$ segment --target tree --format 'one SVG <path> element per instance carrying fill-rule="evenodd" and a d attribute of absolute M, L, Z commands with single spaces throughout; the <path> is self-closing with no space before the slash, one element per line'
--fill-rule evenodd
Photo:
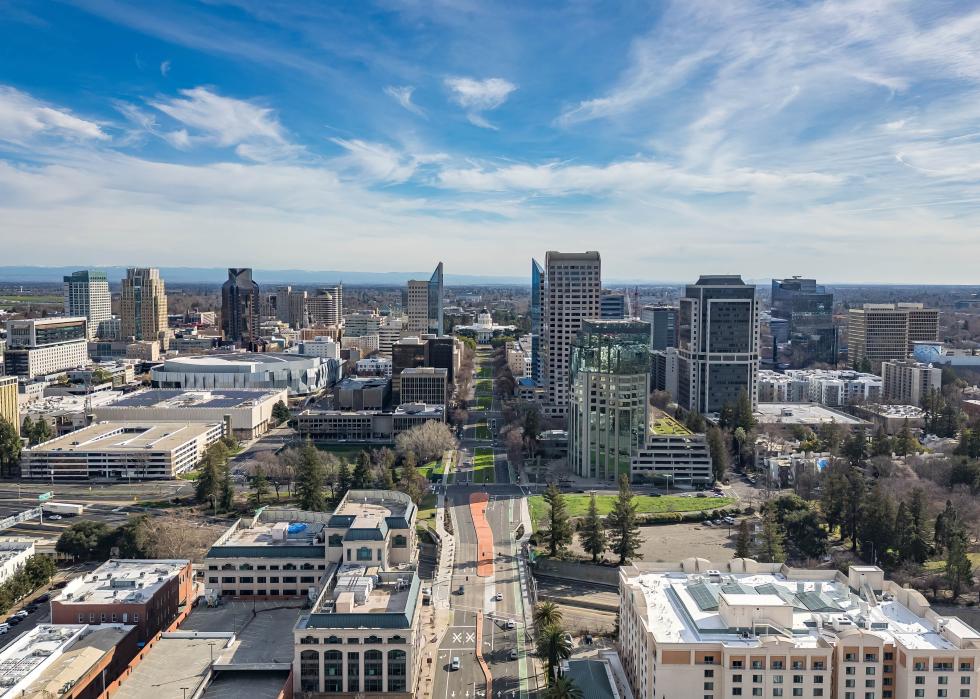
<path fill-rule="evenodd" d="M 909 561 L 919 566 L 926 561 L 930 554 L 929 536 L 926 521 L 926 498 L 923 489 L 916 488 L 912 492 L 908 501 L 901 502 L 898 509 L 894 530 L 894 535 L 900 561 L 904 563 Z"/>
<path fill-rule="evenodd" d="M 843 453 L 852 467 L 860 467 L 867 458 L 867 441 L 865 433 L 862 428 L 855 428 L 849 437 L 845 442 L 843 448 Z"/>
<path fill-rule="evenodd" d="M 610 550 L 619 556 L 619 565 L 626 565 L 631 559 L 642 557 L 637 555 L 643 542 L 637 522 L 636 511 L 636 505 L 627 474 L 621 474 L 619 481 L 619 491 L 608 519 L 611 544 Z"/>
<path fill-rule="evenodd" d="M 403 457 L 410 453 L 414 454 L 417 462 L 423 463 L 441 457 L 445 451 L 456 448 L 457 442 L 450 427 L 441 421 L 429 420 L 399 434 L 395 439 L 396 451 Z"/>
<path fill-rule="evenodd" d="M 823 423 L 818 427 L 818 435 L 821 451 L 827 451 L 834 455 L 838 454 L 844 437 L 844 428 L 839 424 L 834 421 Z"/>
<path fill-rule="evenodd" d="M 745 445 L 747 438 L 746 430 L 740 426 L 735 428 L 732 434 L 737 460 L 737 465 L 741 468 L 742 462 L 743 445 Z M 716 478 L 716 480 L 723 480 L 720 478 Z"/>
<path fill-rule="evenodd" d="M 574 683 L 570 677 L 559 677 L 545 690 L 544 695 L 545 699 L 583 699 L 584 695 L 581 689 Z"/>
<path fill-rule="evenodd" d="M 548 543 L 550 555 L 554 557 L 572 541 L 572 527 L 569 517 L 564 497 L 555 484 L 551 483 L 544 492 L 543 498 L 549 507 L 547 519 L 548 527 L 544 534 Z"/>
<path fill-rule="evenodd" d="M 952 537 L 961 527 L 958 511 L 956 510 L 951 501 L 947 500 L 944 510 L 938 515 L 935 522 L 933 539 L 938 553 L 941 553 L 948 548 Z"/>
<path fill-rule="evenodd" d="M 53 436 L 50 425 L 45 419 L 39 418 L 34 424 L 31 433 L 23 436 L 29 438 L 29 443 L 33 446 L 49 441 Z"/>
<path fill-rule="evenodd" d="M 967 553 L 968 542 L 966 534 L 962 526 L 958 526 L 949 538 L 949 543 L 947 553 L 945 575 L 947 584 L 953 595 L 954 602 L 965 588 L 969 587 L 973 582 L 972 565 Z"/>
<path fill-rule="evenodd" d="M 202 459 L 200 472 L 195 487 L 195 495 L 197 500 L 201 502 L 208 501 L 213 509 L 217 512 L 220 492 L 222 485 L 223 471 L 228 459 L 227 449 L 222 442 L 218 441 L 209 446 Z"/>
<path fill-rule="evenodd" d="M 277 424 L 281 424 L 289 421 L 291 417 L 291 413 L 285 403 L 281 399 L 273 406 L 272 415 L 273 421 Z"/>
<path fill-rule="evenodd" d="M 0 475 L 7 477 L 14 475 L 15 470 L 20 460 L 22 445 L 20 438 L 17 433 L 15 426 L 5 419 L 0 418 Z"/>
<path fill-rule="evenodd" d="M 743 387 L 739 393 L 734 408 L 732 424 L 736 428 L 741 427 L 746 433 L 751 431 L 755 426 L 755 420 L 753 415 L 752 404 L 751 400 L 746 389 Z"/>
<path fill-rule="evenodd" d="M 221 510 L 226 512 L 232 510 L 234 503 L 234 486 L 229 465 L 227 462 L 219 469 L 218 504 Z"/>
<path fill-rule="evenodd" d="M 418 469 L 414 462 L 410 462 L 405 466 L 403 466 L 400 478 L 398 484 L 398 489 L 408 495 L 417 506 L 421 502 L 428 489 L 428 482 Z"/>
<path fill-rule="evenodd" d="M 879 558 L 885 558 L 894 541 L 894 530 L 896 518 L 895 506 L 891 497 L 879 484 L 872 488 L 868 493 L 861 511 L 859 531 L 860 549 L 864 559 L 873 564 L 877 564 Z"/>
<path fill-rule="evenodd" d="M 783 533 L 773 512 L 767 512 L 763 519 L 763 523 L 760 540 L 755 553 L 755 559 L 760 562 L 769 563 L 776 563 L 785 561 L 785 555 L 783 545 Z"/>
<path fill-rule="evenodd" d="M 703 416 L 696 411 L 689 411 L 685 418 L 685 425 L 691 432 L 698 433 L 704 433 L 705 431 L 706 423 Z"/>
<path fill-rule="evenodd" d="M 349 466 L 346 461 L 342 461 L 338 467 L 336 480 L 337 486 L 337 499 L 343 498 L 346 493 L 351 489 L 352 480 Z M 411 462 L 413 469 L 415 466 L 414 458 Z M 409 462 L 406 459 L 406 464 Z M 402 467 L 407 469 L 407 466 Z"/>
<path fill-rule="evenodd" d="M 827 532 L 821 525 L 821 521 L 817 512 L 808 506 L 804 509 L 788 513 L 781 521 L 787 539 L 795 551 L 803 558 L 818 558 L 824 555 L 827 549 Z"/>
<path fill-rule="evenodd" d="M 592 556 L 592 561 L 594 564 L 607 548 L 607 538 L 602 518 L 598 512 L 596 497 L 595 493 L 591 493 L 588 511 L 579 534 L 580 541 L 583 549 Z"/>
<path fill-rule="evenodd" d="M 370 476 L 372 465 L 370 455 L 367 450 L 362 450 L 359 454 L 351 479 L 351 488 L 360 490 L 370 487 Z"/>
<path fill-rule="evenodd" d="M 562 660 L 566 660 L 571 656 L 572 648 L 563 628 L 557 625 L 553 625 L 543 628 L 538 635 L 536 645 L 537 654 L 546 661 L 549 686 L 553 682 L 556 668 Z"/>
<path fill-rule="evenodd" d="M 895 453 L 902 456 L 917 453 L 919 449 L 918 441 L 912 434 L 909 423 L 908 418 L 903 421 L 903 425 L 895 439 L 894 444 Z"/>
<path fill-rule="evenodd" d="M 107 538 L 110 532 L 109 526 L 102 522 L 91 520 L 82 520 L 72 524 L 62 532 L 55 546 L 57 552 L 82 560 L 105 558 L 107 551 L 103 549 L 108 543 Z"/>
<path fill-rule="evenodd" d="M 892 442 L 883 427 L 879 425 L 872 440 L 871 451 L 871 456 L 891 456 L 893 449 Z"/>
<path fill-rule="evenodd" d="M 707 428 L 706 437 L 707 443 L 712 462 L 712 473 L 714 481 L 722 481 L 728 466 L 729 454 L 724 442 L 721 430 L 714 426 Z"/>
<path fill-rule="evenodd" d="M 308 438 L 300 450 L 296 476 L 296 493 L 299 499 L 300 509 L 310 511 L 322 511 L 325 506 L 323 494 L 323 487 L 325 476 L 323 462 L 318 451 Z"/>
<path fill-rule="evenodd" d="M 535 628 L 539 631 L 551 626 L 561 626 L 563 619 L 563 615 L 559 607 L 554 602 L 540 602 L 534 606 L 532 617 Z"/>
<path fill-rule="evenodd" d="M 749 527 L 749 523 L 747 519 L 743 519 L 739 525 L 736 542 L 735 558 L 748 558 L 751 554 L 751 535 Z"/>

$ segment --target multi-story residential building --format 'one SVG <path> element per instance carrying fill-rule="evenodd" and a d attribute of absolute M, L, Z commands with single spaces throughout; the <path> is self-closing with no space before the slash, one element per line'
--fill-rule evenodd
<path fill-rule="evenodd" d="M 743 390 L 754 404 L 756 400 L 759 356 L 759 310 L 754 286 L 745 284 L 739 275 L 701 276 L 696 284 L 687 286 L 684 298 L 680 299 L 678 362 L 678 403 L 686 409 L 706 414 L 719 412 L 726 404 L 734 405 Z"/>
<path fill-rule="evenodd" d="M 533 335 L 528 334 L 521 337 L 514 341 L 506 343 L 506 357 L 508 366 L 515 379 L 527 378 L 531 378 L 533 373 L 533 354 L 532 350 L 533 340 Z"/>
<path fill-rule="evenodd" d="M 368 444 L 384 444 L 392 442 L 399 434 L 427 421 L 445 422 L 445 405 L 403 404 L 391 412 L 365 410 L 361 411 L 326 410 L 309 410 L 299 413 L 296 417 L 298 434 L 318 442 L 362 442 Z"/>
<path fill-rule="evenodd" d="M 340 325 L 343 317 L 343 286 L 339 284 L 334 286 L 319 288 L 317 292 L 306 299 L 307 311 L 311 325 Z"/>
<path fill-rule="evenodd" d="M 705 434 L 695 434 L 671 417 L 652 408 L 649 423 L 644 442 L 632 455 L 630 465 L 631 480 L 646 481 L 664 485 L 709 486 L 714 482 L 711 456 Z"/>
<path fill-rule="evenodd" d="M 99 422 L 24 450 L 21 457 L 21 475 L 27 479 L 42 479 L 50 482 L 63 481 L 150 479 L 171 479 L 199 464 L 206 449 L 224 435 L 225 426 L 222 422 L 208 423 L 202 422 L 168 423 L 140 422 Z"/>
<path fill-rule="evenodd" d="M 374 334 L 378 334 L 380 330 L 386 323 L 387 317 L 381 315 L 375 311 L 361 311 L 344 315 L 344 331 L 346 335 L 360 336 Z"/>
<path fill-rule="evenodd" d="M 167 300 L 164 280 L 160 277 L 158 268 L 130 268 L 121 283 L 120 312 L 120 330 L 122 339 L 149 340 L 161 340 L 166 334 L 168 328 L 167 313 Z"/>
<path fill-rule="evenodd" d="M 885 401 L 916 406 L 922 406 L 925 400 L 930 394 L 940 391 L 942 386 L 942 372 L 941 368 L 911 360 L 882 361 L 881 368 L 883 388 L 883 397 Z"/>
<path fill-rule="evenodd" d="M 355 371 L 358 376 L 376 376 L 390 379 L 392 375 L 392 360 L 382 357 L 371 357 L 358 360 L 355 365 Z"/>
<path fill-rule="evenodd" d="M 93 571 L 72 579 L 50 602 L 51 622 L 57 624 L 119 624 L 135 626 L 140 644 L 150 641 L 157 633 L 168 629 L 182 611 L 190 608 L 194 587 L 191 561 L 185 560 L 149 560 L 126 559 L 107 561 Z"/>
<path fill-rule="evenodd" d="M 57 317 L 53 318 L 22 319 L 7 321 L 7 346 L 4 356 L 5 373 L 28 380 L 88 365 L 87 321 L 86 317 Z"/>
<path fill-rule="evenodd" d="M 660 351 L 677 346 L 678 340 L 678 307 L 666 305 L 646 305 L 640 311 L 640 319 L 649 323 L 651 328 L 650 341 L 651 350 Z"/>
<path fill-rule="evenodd" d="M 804 367 L 814 363 L 836 364 L 838 351 L 837 330 L 833 320 L 833 294 L 817 284 L 815 280 L 795 277 L 781 280 L 772 279 L 771 314 L 774 319 L 787 321 L 787 345 L 784 352 L 777 351 L 776 361 L 786 360 L 791 367 Z"/>
<path fill-rule="evenodd" d="M 407 283 L 405 302 L 406 314 L 408 318 L 408 331 L 423 334 L 431 334 L 442 335 L 444 331 L 443 318 L 443 263 L 439 262 L 429 281 L 411 280 Z"/>
<path fill-rule="evenodd" d="M 0 419 L 4 420 L 13 426 L 15 431 L 19 436 L 20 430 L 20 422 L 18 396 L 18 381 L 16 376 L 6 376 L 0 375 Z"/>
<path fill-rule="evenodd" d="M 574 472 L 583 477 L 616 481 L 621 474 L 629 475 L 631 459 L 644 441 L 647 429 L 650 361 L 649 348 L 649 325 L 643 321 L 613 320 L 584 320 L 571 349 L 571 393 L 568 415 L 569 465 Z"/>
<path fill-rule="evenodd" d="M 563 417 L 569 412 L 569 363 L 571 349 L 584 320 L 600 318 L 601 260 L 598 252 L 570 253 L 547 251 L 545 265 L 545 291 L 542 304 L 541 336 L 542 372 L 547 397 L 544 411 L 551 416 Z"/>
<path fill-rule="evenodd" d="M 628 305 L 626 293 L 619 291 L 615 291 L 602 289 L 600 299 L 600 318 L 604 320 L 620 320 L 628 317 Z"/>
<path fill-rule="evenodd" d="M 885 361 L 906 359 L 913 350 L 914 342 L 935 342 L 938 337 L 938 310 L 924 308 L 922 303 L 900 303 L 896 304 L 865 304 L 860 308 L 850 308 L 848 315 L 848 359 L 855 367 L 866 359 L 874 372 L 880 371 L 881 363 Z"/>
<path fill-rule="evenodd" d="M 111 298 L 106 274 L 100 271 L 82 270 L 63 277 L 64 310 L 67 316 L 84 316 L 87 320 L 88 339 L 99 337 L 112 337 L 111 332 L 107 324 L 111 317 Z"/>
<path fill-rule="evenodd" d="M 340 360 L 340 356 L 341 344 L 329 337 L 322 336 L 300 342 L 298 346 L 299 354 L 306 356 L 311 356 L 320 357 L 328 359 Z"/>
<path fill-rule="evenodd" d="M 759 370 L 759 402 L 811 402 L 830 407 L 839 407 L 881 400 L 883 387 L 881 376 L 849 370 L 797 369 L 789 369 L 782 373 L 766 370 Z"/>
<path fill-rule="evenodd" d="M 248 348 L 256 342 L 260 336 L 260 295 L 259 286 L 252 278 L 252 270 L 248 268 L 228 268 L 228 278 L 222 287 L 221 327 L 227 340 L 237 343 L 243 347 Z"/>
<path fill-rule="evenodd" d="M 697 695 L 707 697 L 815 697 L 847 699 L 910 699 L 914 697 L 975 697 L 980 679 L 980 634 L 957 617 L 938 615 L 919 592 L 885 580 L 882 570 L 874 566 L 851 566 L 846 575 L 836 570 L 792 569 L 783 564 L 765 564 L 738 558 L 717 565 L 703 559 L 689 558 L 676 565 L 642 563 L 620 568 L 620 657 L 635 697 L 643 699 Z"/>
<path fill-rule="evenodd" d="M 531 259 L 531 297 L 529 311 L 531 330 L 531 370 L 530 377 L 538 387 L 542 387 L 544 383 L 542 372 L 543 359 L 541 355 L 541 346 L 544 299 L 546 294 L 546 273 L 544 269 L 536 260 Z"/>
<path fill-rule="evenodd" d="M 447 403 L 449 391 L 448 373 L 446 369 L 431 367 L 415 367 L 403 370 L 400 375 L 399 399 L 401 403 L 419 403 L 432 404 Z"/>

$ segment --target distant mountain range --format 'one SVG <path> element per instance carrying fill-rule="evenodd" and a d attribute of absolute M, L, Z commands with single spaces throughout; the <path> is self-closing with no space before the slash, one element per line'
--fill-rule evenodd
<path fill-rule="evenodd" d="M 261 285 L 285 284 L 308 285 L 343 283 L 351 285 L 402 285 L 410 279 L 424 280 L 431 276 L 432 271 L 424 272 L 359 272 L 331 270 L 271 270 L 254 268 L 252 277 Z M 61 282 L 63 277 L 81 269 L 93 269 L 106 272 L 111 284 L 117 284 L 126 275 L 126 268 L 115 266 L 80 266 L 69 267 L 0 266 L 0 282 L 47 283 Z M 172 284 L 221 284 L 227 279 L 227 268 L 161 267 L 159 272 L 166 282 Z M 444 280 L 447 285 L 499 285 L 530 284 L 530 277 L 452 274 L 446 274 Z"/>

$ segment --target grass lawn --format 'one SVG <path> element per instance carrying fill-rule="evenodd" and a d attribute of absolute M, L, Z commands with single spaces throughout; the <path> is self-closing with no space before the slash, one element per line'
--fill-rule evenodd
<path fill-rule="evenodd" d="M 495 479 L 495 463 L 492 449 L 483 448 L 479 448 L 475 450 L 474 460 L 474 472 L 473 481 L 479 483 L 492 483 Z"/>
<path fill-rule="evenodd" d="M 353 461 L 362 450 L 380 449 L 385 446 L 391 447 L 390 444 L 373 444 L 352 444 L 330 445 L 316 445 L 317 449 L 321 451 L 330 453 L 340 458 L 344 458 L 348 461 Z"/>
<path fill-rule="evenodd" d="M 483 379 L 488 379 L 492 378 L 493 372 L 492 367 L 486 366 L 481 366 L 478 372 L 478 378 Z"/>
<path fill-rule="evenodd" d="M 945 558 L 941 559 L 928 561 L 923 564 L 923 569 L 928 572 L 938 573 L 945 572 L 946 564 Z M 976 552 L 968 553 L 967 555 L 974 569 L 980 566 L 980 553 Z"/>
<path fill-rule="evenodd" d="M 424 497 L 418 508 L 417 522 L 426 522 L 435 528 L 435 523 L 437 496 L 432 493 L 428 493 Z"/>
<path fill-rule="evenodd" d="M 490 409 L 492 406 L 492 396 L 478 396 L 476 400 L 476 407 L 479 409 Z"/>
<path fill-rule="evenodd" d="M 185 480 L 191 481 L 195 481 L 199 478 L 201 473 L 201 469 L 196 469 L 183 472 L 178 474 L 178 478 Z"/>
<path fill-rule="evenodd" d="M 491 379 L 481 379 L 476 382 L 476 395 L 492 395 L 493 391 L 493 383 Z"/>
<path fill-rule="evenodd" d="M 427 479 L 430 480 L 435 477 L 441 480 L 444 473 L 444 466 L 441 460 L 435 460 L 418 467 L 419 472 Z"/>
<path fill-rule="evenodd" d="M 703 498 L 680 496 L 662 496 L 658 497 L 639 495 L 633 499 L 637 506 L 637 513 L 683 512 L 720 509 L 734 503 L 734 498 Z M 587 513 L 591 496 L 587 494 L 565 494 L 564 497 L 570 517 L 584 517 Z M 548 507 L 542 495 L 531 496 L 529 502 L 532 520 L 536 522 L 542 521 L 547 517 Z M 617 495 L 597 495 L 597 507 L 601 515 L 610 514 Z"/>

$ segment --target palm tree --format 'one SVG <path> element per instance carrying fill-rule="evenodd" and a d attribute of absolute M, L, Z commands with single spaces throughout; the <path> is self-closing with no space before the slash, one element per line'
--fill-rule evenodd
<path fill-rule="evenodd" d="M 536 649 L 538 656 L 546 660 L 549 684 L 554 681 L 555 669 L 561 661 L 570 658 L 572 651 L 572 645 L 566 633 L 562 627 L 557 625 L 549 625 L 540 630 L 537 640 L 537 645 Z"/>
<path fill-rule="evenodd" d="M 583 699 L 583 692 L 569 677 L 562 677 L 555 680 L 555 682 L 545 691 L 544 695 L 545 699 Z"/>
<path fill-rule="evenodd" d="M 562 612 L 554 602 L 540 602 L 534 607 L 533 614 L 533 620 L 535 627 L 538 631 L 550 626 L 560 626 L 562 622 L 563 618 Z"/>

